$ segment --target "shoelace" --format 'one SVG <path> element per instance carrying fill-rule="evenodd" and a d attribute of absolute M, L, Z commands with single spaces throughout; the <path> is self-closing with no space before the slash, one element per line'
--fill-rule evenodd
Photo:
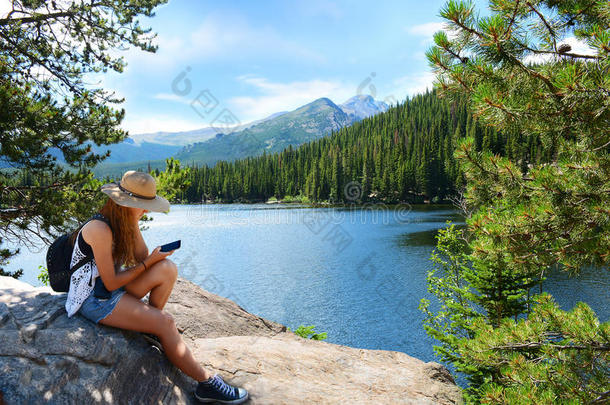
<path fill-rule="evenodd" d="M 226 383 L 219 375 L 215 375 L 211 382 L 218 390 L 222 393 L 227 396 L 234 396 L 233 389 L 233 387 Z"/>

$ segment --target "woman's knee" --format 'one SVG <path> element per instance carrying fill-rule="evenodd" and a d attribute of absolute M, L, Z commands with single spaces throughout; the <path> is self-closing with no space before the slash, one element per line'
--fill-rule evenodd
<path fill-rule="evenodd" d="M 168 329 L 172 330 L 176 329 L 176 326 L 175 321 L 172 315 L 166 311 L 162 311 L 162 313 L 164 317 L 164 322 Z"/>
<path fill-rule="evenodd" d="M 160 312 L 159 319 L 157 327 L 159 337 L 161 335 L 174 333 L 177 331 L 175 321 L 172 315 L 162 309 Z"/>
<path fill-rule="evenodd" d="M 170 279 L 174 281 L 177 279 L 178 273 L 177 267 L 175 263 L 168 259 L 163 259 L 155 264 L 155 267 L 159 269 L 163 276 L 163 279 Z"/>

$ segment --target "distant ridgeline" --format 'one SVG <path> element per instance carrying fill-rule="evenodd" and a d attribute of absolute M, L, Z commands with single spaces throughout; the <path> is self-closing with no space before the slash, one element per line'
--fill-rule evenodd
<path fill-rule="evenodd" d="M 539 139 L 518 134 L 503 135 L 492 128 L 481 126 L 470 114 L 464 101 L 453 102 L 437 97 L 436 90 L 412 98 L 383 112 L 336 131 L 331 131 L 330 135 L 295 147 L 289 145 L 284 151 L 247 157 L 229 162 L 222 160 L 213 165 L 191 166 L 190 176 L 191 184 L 176 198 L 181 202 L 200 202 L 205 199 L 224 202 L 247 201 L 265 201 L 271 197 L 282 199 L 299 196 L 313 202 L 355 202 L 382 201 L 388 203 L 406 202 L 443 201 L 462 188 L 464 180 L 453 154 L 459 140 L 467 136 L 475 139 L 477 151 L 488 150 L 521 162 L 525 173 L 529 164 L 548 160 L 554 151 L 542 149 Z M 148 162 L 111 164 L 107 166 L 114 169 L 112 176 L 129 169 L 142 170 L 163 170 L 162 161 L 155 161 L 153 166 Z M 52 180 L 34 178 L 25 170 L 11 178 L 14 185 L 47 184 Z M 107 177 L 99 172 L 97 177 Z"/>
<path fill-rule="evenodd" d="M 526 169 L 528 163 L 546 160 L 550 151 L 543 151 L 539 140 L 517 134 L 508 136 L 481 125 L 470 114 L 464 101 L 453 103 L 440 97 L 433 91 L 412 98 L 386 111 L 334 132 L 329 136 L 307 143 L 295 148 L 291 146 L 281 152 L 246 158 L 230 162 L 220 161 L 214 166 L 191 167 L 191 183 L 182 196 L 184 202 L 199 202 L 203 200 L 240 201 L 263 201 L 274 196 L 279 199 L 300 194 L 315 202 L 382 201 L 389 203 L 406 202 L 441 201 L 455 194 L 463 185 L 463 177 L 453 155 L 456 146 L 460 139 L 467 136 L 475 138 L 477 150 L 487 150 L 519 160 Z M 343 191 L 347 188 L 353 189 L 347 197 Z M 350 182 L 357 182 L 355 192 Z"/>

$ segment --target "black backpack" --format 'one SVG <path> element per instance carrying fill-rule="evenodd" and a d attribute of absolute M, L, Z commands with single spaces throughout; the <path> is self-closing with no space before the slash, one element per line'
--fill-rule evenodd
<path fill-rule="evenodd" d="M 94 259 L 93 257 L 85 257 L 72 267 L 70 265 L 73 249 L 73 245 L 70 240 L 73 233 L 79 231 L 85 224 L 94 219 L 101 220 L 110 226 L 109 220 L 101 214 L 97 213 L 80 227 L 72 233 L 67 233 L 57 238 L 50 246 L 47 251 L 46 260 L 50 285 L 54 291 L 61 292 L 69 292 L 70 280 L 72 274 L 81 267 Z"/>

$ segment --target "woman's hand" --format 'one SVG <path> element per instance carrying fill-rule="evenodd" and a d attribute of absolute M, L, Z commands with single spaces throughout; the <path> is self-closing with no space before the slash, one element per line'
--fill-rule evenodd
<path fill-rule="evenodd" d="M 164 259 L 172 254 L 173 254 L 174 250 L 167 252 L 162 252 L 160 251 L 161 247 L 157 246 L 153 251 L 144 261 L 146 268 L 149 268 L 156 263 Z"/>

